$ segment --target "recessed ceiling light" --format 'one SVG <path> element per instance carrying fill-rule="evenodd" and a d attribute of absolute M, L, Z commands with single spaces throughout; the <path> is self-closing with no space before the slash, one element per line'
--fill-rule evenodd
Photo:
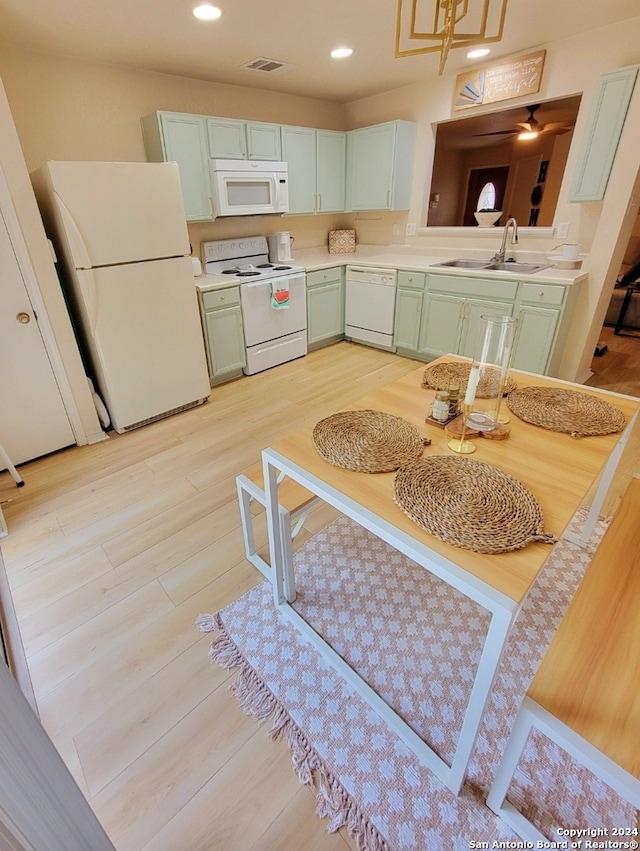
<path fill-rule="evenodd" d="M 335 49 L 331 51 L 331 58 L 345 58 L 353 54 L 353 49 L 346 47 L 341 47 Z"/>
<path fill-rule="evenodd" d="M 198 6 L 193 9 L 193 15 L 200 20 L 214 20 L 219 19 L 222 13 L 220 9 L 208 3 L 205 3 Z"/>
<path fill-rule="evenodd" d="M 479 49 L 472 50 L 467 53 L 467 58 L 479 58 L 487 55 L 490 53 L 490 49 L 486 48 L 477 48 Z"/>

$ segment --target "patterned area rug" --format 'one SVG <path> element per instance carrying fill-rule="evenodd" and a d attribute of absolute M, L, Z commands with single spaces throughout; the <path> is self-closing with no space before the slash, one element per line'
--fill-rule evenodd
<path fill-rule="evenodd" d="M 449 791 L 275 609 L 270 584 L 263 583 L 216 615 L 203 615 L 197 620 L 200 630 L 217 632 L 209 654 L 215 663 L 240 670 L 232 689 L 246 712 L 261 720 L 272 719 L 272 735 L 285 737 L 291 750 L 293 765 L 302 783 L 316 785 L 318 815 L 329 818 L 329 832 L 346 825 L 362 851 L 457 851 L 516 837 L 483 803 L 520 702 L 589 561 L 590 553 L 564 541 L 555 547 L 515 622 L 479 733 L 466 781 L 458 797 Z M 448 762 L 453 752 L 488 623 L 488 613 L 343 516 L 305 544 L 296 555 L 297 610 L 370 685 Z M 528 812 L 550 840 L 558 840 L 557 826 L 635 825 L 635 812 L 598 779 L 573 763 L 561 750 L 547 741 L 531 741 L 510 797 L 517 803 L 535 798 L 535 809 Z M 600 521 L 589 546 L 593 550 L 606 526 Z M 583 516 L 579 513 L 573 526 L 578 529 Z"/>

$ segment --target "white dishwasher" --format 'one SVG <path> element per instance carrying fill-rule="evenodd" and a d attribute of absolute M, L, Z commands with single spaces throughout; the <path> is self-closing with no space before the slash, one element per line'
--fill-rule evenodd
<path fill-rule="evenodd" d="M 395 350 L 393 343 L 393 337 L 397 272 L 395 270 L 369 267 L 347 266 L 346 275 L 345 336 L 350 339 L 374 345 L 391 351 Z"/>

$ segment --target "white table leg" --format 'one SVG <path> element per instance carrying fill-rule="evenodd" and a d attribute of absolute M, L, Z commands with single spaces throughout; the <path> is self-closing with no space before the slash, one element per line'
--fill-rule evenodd
<path fill-rule="evenodd" d="M 269 542 L 270 562 L 273 575 L 274 601 L 277 605 L 295 600 L 295 585 L 293 573 L 291 539 L 283 534 L 283 526 L 278 498 L 278 482 L 279 470 L 263 453 L 263 474 L 265 489 L 265 504 Z"/>
<path fill-rule="evenodd" d="M 518 764 L 530 732 L 534 727 L 564 750 L 580 764 L 606 783 L 619 795 L 640 810 L 640 781 L 616 764 L 546 710 L 528 697 L 525 697 L 513 727 L 499 767 L 487 798 L 487 805 L 524 839 L 533 842 L 549 840 L 505 798 Z"/>
<path fill-rule="evenodd" d="M 562 537 L 568 541 L 582 547 L 587 545 L 592 535 L 603 503 L 612 481 L 622 454 L 637 420 L 638 413 L 637 410 L 626 426 L 618 442 L 609 457 L 601 473 L 594 498 L 581 532 L 577 534 L 569 530 Z"/>

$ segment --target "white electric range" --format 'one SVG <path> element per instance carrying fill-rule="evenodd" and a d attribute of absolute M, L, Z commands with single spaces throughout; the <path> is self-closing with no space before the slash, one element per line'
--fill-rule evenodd
<path fill-rule="evenodd" d="M 202 243 L 202 260 L 206 275 L 228 278 L 230 284 L 239 284 L 244 331 L 247 364 L 243 371 L 250 375 L 307 354 L 306 274 L 304 268 L 289 264 L 269 262 L 267 238 L 262 235 L 235 239 L 211 241 Z"/>

